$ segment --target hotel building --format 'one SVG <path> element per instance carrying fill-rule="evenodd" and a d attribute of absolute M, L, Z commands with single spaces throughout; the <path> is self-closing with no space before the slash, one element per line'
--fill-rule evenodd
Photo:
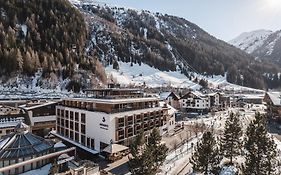
<path fill-rule="evenodd" d="M 159 128 L 161 134 L 169 129 L 169 125 L 172 115 L 168 115 L 168 109 L 166 105 L 160 106 L 158 98 L 154 98 L 140 97 L 138 92 L 134 98 L 132 91 L 134 90 L 130 90 L 126 91 L 131 95 L 125 95 L 126 90 L 120 90 L 120 93 L 116 93 L 117 89 L 112 90 L 106 89 L 106 91 L 99 90 L 91 94 L 99 93 L 99 98 L 77 98 L 65 99 L 60 102 L 56 108 L 57 123 L 56 124 L 56 135 L 65 140 L 87 151 L 94 153 L 94 152 L 98 153 L 102 152 L 107 147 L 112 144 L 118 144 L 128 146 L 134 137 L 143 130 L 146 134 L 155 127 Z M 121 98 L 120 94 L 122 92 L 125 98 Z M 113 92 L 118 95 L 116 96 L 109 92 Z"/>

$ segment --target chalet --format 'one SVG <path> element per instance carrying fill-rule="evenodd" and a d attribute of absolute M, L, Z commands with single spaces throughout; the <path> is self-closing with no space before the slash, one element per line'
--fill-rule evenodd
<path fill-rule="evenodd" d="M 210 106 L 210 101 L 208 96 L 201 93 L 197 91 L 190 91 L 182 97 L 181 96 L 180 103 L 180 107 L 182 111 L 187 112 L 208 113 Z"/>
<path fill-rule="evenodd" d="M 220 109 L 226 108 L 230 106 L 230 96 L 228 96 L 223 93 L 215 92 L 216 93 L 212 93 L 208 94 L 208 95 L 210 102 L 210 107 Z"/>
<path fill-rule="evenodd" d="M 281 93 L 279 92 L 267 92 L 264 97 L 264 102 L 266 102 L 267 106 L 268 114 L 273 117 L 280 117 L 281 115 Z"/>
<path fill-rule="evenodd" d="M 160 100 L 162 100 L 174 108 L 178 109 L 180 108 L 180 104 L 179 103 L 180 97 L 173 92 L 163 92 L 159 94 L 160 98 Z"/>

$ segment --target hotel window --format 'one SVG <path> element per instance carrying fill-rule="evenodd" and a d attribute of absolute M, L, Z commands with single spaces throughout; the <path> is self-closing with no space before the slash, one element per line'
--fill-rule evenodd
<path fill-rule="evenodd" d="M 85 146 L 85 135 L 81 135 L 81 144 Z"/>
<path fill-rule="evenodd" d="M 85 125 L 81 124 L 81 133 L 85 134 Z"/>
<path fill-rule="evenodd" d="M 128 125 L 132 125 L 133 123 L 133 116 L 129 116 L 127 117 L 128 123 Z"/>
<path fill-rule="evenodd" d="M 79 122 L 79 113 L 77 112 L 75 112 L 75 121 Z"/>
<path fill-rule="evenodd" d="M 57 116 L 60 116 L 60 109 L 57 109 Z"/>
<path fill-rule="evenodd" d="M 74 130 L 73 121 L 70 121 L 70 129 L 73 130 Z"/>
<path fill-rule="evenodd" d="M 95 143 L 94 139 L 91 139 L 91 149 L 95 149 Z"/>
<path fill-rule="evenodd" d="M 65 129 L 65 136 L 68 137 L 69 137 L 69 130 L 67 129 Z"/>
<path fill-rule="evenodd" d="M 149 119 L 148 114 L 144 114 L 144 121 L 147 121 Z"/>
<path fill-rule="evenodd" d="M 73 120 L 74 115 L 73 117 L 73 111 L 70 111 L 70 120 Z"/>
<path fill-rule="evenodd" d="M 118 130 L 118 140 L 120 140 L 124 139 L 124 130 L 122 129 L 123 130 Z"/>
<path fill-rule="evenodd" d="M 60 118 L 57 118 L 57 124 L 60 125 Z"/>
<path fill-rule="evenodd" d="M 75 132 L 75 141 L 78 142 L 79 142 L 79 133 Z"/>
<path fill-rule="evenodd" d="M 68 119 L 69 117 L 69 111 L 65 110 L 65 118 Z"/>
<path fill-rule="evenodd" d="M 61 128 L 61 135 L 64 136 L 65 135 L 64 128 Z"/>
<path fill-rule="evenodd" d="M 128 134 L 128 138 L 129 137 L 133 136 L 133 128 L 128 128 L 127 130 Z"/>
<path fill-rule="evenodd" d="M 118 118 L 118 127 L 123 127 L 124 125 L 124 118 Z"/>
<path fill-rule="evenodd" d="M 61 127 L 57 126 L 57 133 L 60 133 L 60 128 Z M 1 132 L 2 134 L 2 131 Z"/>
<path fill-rule="evenodd" d="M 76 123 L 75 121 L 75 131 L 79 132 L 79 123 Z"/>
<path fill-rule="evenodd" d="M 68 128 L 69 128 L 69 120 L 65 120 L 65 127 Z"/>
<path fill-rule="evenodd" d="M 91 138 L 87 137 L 87 147 L 91 148 L 90 147 L 90 139 Z"/>
<path fill-rule="evenodd" d="M 73 140 L 74 140 L 74 135 L 73 131 L 70 130 L 70 139 Z"/>
<path fill-rule="evenodd" d="M 82 113 L 81 116 L 81 123 L 86 123 L 85 114 Z"/>
<path fill-rule="evenodd" d="M 61 117 L 64 118 L 64 110 L 61 110 Z"/>
<path fill-rule="evenodd" d="M 64 119 L 61 119 L 61 126 L 65 127 L 63 126 L 65 126 L 64 122 L 65 123 Z"/>

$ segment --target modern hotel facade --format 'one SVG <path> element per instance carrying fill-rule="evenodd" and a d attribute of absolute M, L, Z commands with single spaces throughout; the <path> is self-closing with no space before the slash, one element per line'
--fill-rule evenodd
<path fill-rule="evenodd" d="M 161 133 L 168 130 L 169 121 L 171 116 L 169 115 L 167 106 L 160 107 L 158 98 L 138 98 L 140 97 L 132 98 L 125 98 L 121 99 L 119 98 L 105 98 L 101 99 L 93 98 L 80 98 L 64 99 L 56 108 L 57 123 L 56 124 L 57 135 L 61 137 L 79 144 L 86 148 L 100 152 L 110 144 L 113 143 L 128 146 L 134 137 L 143 130 L 145 133 L 148 132 L 155 127 L 159 128 Z"/>

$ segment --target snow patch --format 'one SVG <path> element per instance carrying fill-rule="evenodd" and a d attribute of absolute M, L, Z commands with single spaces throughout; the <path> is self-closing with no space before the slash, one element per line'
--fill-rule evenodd
<path fill-rule="evenodd" d="M 226 167 L 227 166 L 223 167 L 219 175 L 235 175 L 237 173 L 237 169 L 233 166 L 228 166 Z"/>
<path fill-rule="evenodd" d="M 115 80 L 116 79 L 120 84 L 127 85 L 133 84 L 137 86 L 145 85 L 149 87 L 158 87 L 165 86 L 169 85 L 175 87 L 183 88 L 200 89 L 199 85 L 194 83 L 191 81 L 183 74 L 179 71 L 172 71 L 166 72 L 168 71 L 163 71 L 163 72 L 146 64 L 142 63 L 141 65 L 135 64 L 134 63 L 131 67 L 131 63 L 127 63 L 119 62 L 119 71 L 115 70 L 112 65 L 107 67 L 106 68 L 106 72 L 110 78 L 111 74 Z"/>
<path fill-rule="evenodd" d="M 21 29 L 25 37 L 26 37 L 27 33 L 27 27 L 24 23 L 22 26 L 21 24 Z"/>

